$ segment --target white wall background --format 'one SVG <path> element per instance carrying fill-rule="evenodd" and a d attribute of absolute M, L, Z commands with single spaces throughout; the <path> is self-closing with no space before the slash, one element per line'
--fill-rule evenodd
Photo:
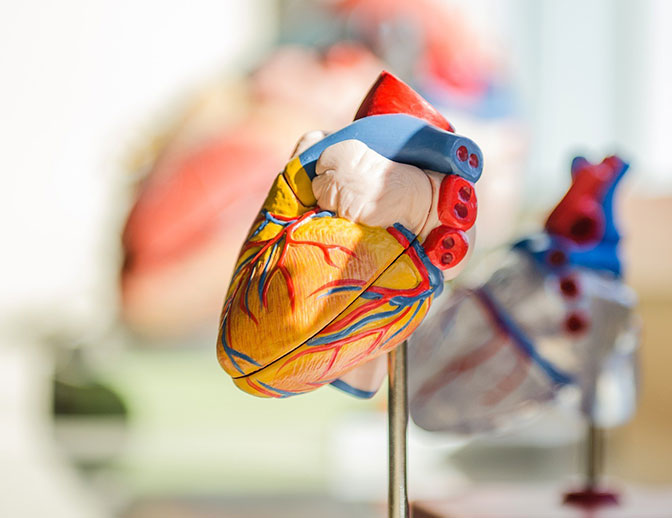
<path fill-rule="evenodd" d="M 473 0 L 469 2 L 451 1 L 470 11 L 472 21 L 489 25 L 501 33 L 503 45 L 510 53 L 513 79 L 520 94 L 520 107 L 530 126 L 531 140 L 527 185 L 528 201 L 547 207 L 567 183 L 569 159 L 577 152 L 585 152 L 597 160 L 607 153 L 619 152 L 633 164 L 632 182 L 636 189 L 656 194 L 672 192 L 672 156 L 670 152 L 672 109 L 672 3 L 666 0 Z"/>
<path fill-rule="evenodd" d="M 0 256 L 0 322 L 41 309 L 44 317 L 91 318 L 96 312 L 91 295 L 101 288 L 100 269 L 110 248 L 107 243 L 119 238 L 103 234 L 109 228 L 110 206 L 119 190 L 118 161 L 137 131 L 160 109 L 190 88 L 254 54 L 273 40 L 273 2 L 261 0 L 60 0 L 29 0 L 0 3 L 0 220 L 3 250 Z"/>

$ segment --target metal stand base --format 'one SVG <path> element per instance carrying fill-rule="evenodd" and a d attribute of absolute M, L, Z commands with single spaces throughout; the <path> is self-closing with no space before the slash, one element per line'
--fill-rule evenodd
<path fill-rule="evenodd" d="M 601 479 L 603 468 L 605 433 L 593 423 L 589 421 L 587 425 L 585 447 L 585 466 L 584 470 L 585 478 L 584 487 L 579 490 L 565 494 L 564 503 L 570 505 L 587 509 L 609 506 L 618 505 L 620 501 L 619 493 L 601 487 Z"/>

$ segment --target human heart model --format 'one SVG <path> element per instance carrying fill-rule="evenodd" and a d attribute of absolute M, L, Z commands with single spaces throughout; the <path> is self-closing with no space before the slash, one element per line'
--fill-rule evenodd
<path fill-rule="evenodd" d="M 299 141 L 296 152 L 274 182 L 241 250 L 223 307 L 217 350 L 220 364 L 242 390 L 261 397 L 284 397 L 307 392 L 329 383 L 347 387 L 341 377 L 394 348 L 417 328 L 435 297 L 442 292 L 444 278 L 456 275 L 470 247 L 477 208 L 474 184 L 481 176 L 483 157 L 476 143 L 455 134 L 451 124 L 408 86 L 384 71 L 366 96 L 352 124 L 329 135 L 319 132 L 309 133 Z"/>
<path fill-rule="evenodd" d="M 579 409 L 589 422 L 601 427 L 615 426 L 627 420 L 634 412 L 637 390 L 636 360 L 639 338 L 639 323 L 634 313 L 635 295 L 623 281 L 618 249 L 620 238 L 614 219 L 613 203 L 616 187 L 629 167 L 620 158 L 611 155 L 595 165 L 579 156 L 572 161 L 572 185 L 547 219 L 544 232 L 526 238 L 513 245 L 497 263 L 486 282 L 458 288 L 438 306 L 409 342 L 409 390 L 410 412 L 417 425 L 432 431 L 471 433 L 499 429 L 528 414 L 536 406 L 556 400 L 557 396 L 569 390 L 578 395 Z"/>

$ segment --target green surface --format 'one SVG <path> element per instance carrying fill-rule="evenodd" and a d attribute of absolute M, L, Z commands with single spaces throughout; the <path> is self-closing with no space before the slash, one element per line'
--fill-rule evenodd
<path fill-rule="evenodd" d="M 137 494 L 207 494 L 324 491 L 328 467 L 326 463 L 330 429 L 345 413 L 367 411 L 380 404 L 381 393 L 369 401 L 357 400 L 328 386 L 312 393 L 282 400 L 271 400 L 256 398 L 239 391 L 219 366 L 213 350 L 130 350 L 101 373 L 103 379 L 122 394 L 130 412 L 128 436 L 121 454 L 109 469 L 109 475 Z"/>

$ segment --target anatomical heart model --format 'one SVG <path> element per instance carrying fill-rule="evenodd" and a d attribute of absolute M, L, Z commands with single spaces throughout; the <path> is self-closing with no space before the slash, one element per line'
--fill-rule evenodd
<path fill-rule="evenodd" d="M 554 401 L 560 393 L 573 388 L 579 394 L 580 408 L 588 424 L 585 490 L 566 495 L 568 502 L 584 505 L 615 503 L 618 495 L 597 489 L 601 449 L 599 429 L 620 424 L 630 418 L 635 409 L 637 389 L 636 355 L 639 341 L 639 322 L 633 313 L 635 295 L 623 282 L 618 250 L 619 236 L 613 217 L 613 199 L 616 185 L 629 167 L 614 155 L 594 165 L 579 156 L 572 161 L 572 186 L 547 219 L 544 232 L 522 240 L 514 245 L 487 281 L 481 285 L 457 289 L 438 306 L 409 342 L 409 395 L 411 415 L 416 424 L 430 431 L 473 433 L 502 428 L 542 403 Z"/>
<path fill-rule="evenodd" d="M 418 426 L 434 431 L 477 432 L 501 427 L 537 402 L 552 400 L 564 386 L 575 386 L 581 391 L 581 411 L 598 426 L 612 426 L 627 420 L 634 410 L 637 387 L 635 356 L 639 338 L 638 321 L 633 314 L 635 295 L 623 282 L 618 250 L 619 234 L 613 220 L 613 199 L 615 187 L 629 166 L 617 157 L 611 156 L 594 165 L 579 157 L 572 162 L 572 186 L 547 219 L 544 232 L 516 242 L 485 284 L 455 290 L 414 335 L 409 352 L 409 386 L 411 414 Z"/>
<path fill-rule="evenodd" d="M 283 397 L 306 392 L 333 382 L 347 389 L 347 383 L 339 379 L 396 347 L 412 333 L 425 316 L 433 299 L 441 293 L 445 275 L 454 276 L 469 250 L 477 207 L 474 186 L 482 171 L 483 156 L 475 142 L 455 134 L 450 123 L 409 87 L 384 71 L 366 96 L 352 124 L 329 135 L 315 131 L 301 138 L 294 155 L 276 179 L 242 247 L 224 304 L 217 350 L 220 363 L 240 389 L 261 397 Z"/>

